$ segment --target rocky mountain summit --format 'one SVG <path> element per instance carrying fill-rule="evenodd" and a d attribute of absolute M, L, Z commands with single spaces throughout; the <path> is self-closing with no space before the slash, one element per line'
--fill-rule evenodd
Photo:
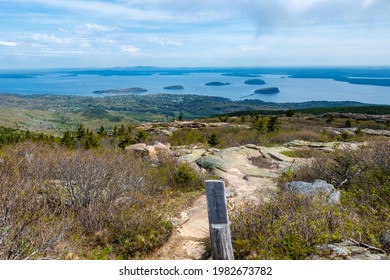
<path fill-rule="evenodd" d="M 265 147 L 253 145 L 246 145 L 221 149 L 199 146 L 173 146 L 156 142 L 152 145 L 138 144 L 128 146 L 126 150 L 153 161 L 157 162 L 161 156 L 168 156 L 176 158 L 179 162 L 187 162 L 196 170 L 203 174 L 207 173 L 225 181 L 228 206 L 229 210 L 233 210 L 236 206 L 252 203 L 267 202 L 270 196 L 274 195 L 279 188 L 275 179 L 285 172 L 295 168 L 300 164 L 307 163 L 310 159 L 289 157 L 284 154 L 304 147 L 321 151 L 329 151 L 338 148 L 355 148 L 361 144 L 353 143 L 340 143 L 336 142 L 326 143 L 296 140 L 281 146 L 271 147 Z M 174 219 L 175 229 L 169 241 L 152 256 L 156 259 L 205 259 L 205 248 L 204 240 L 209 236 L 207 216 L 206 198 L 202 195 L 186 208 Z M 390 259 L 385 253 L 350 240 L 337 244 L 325 244 L 318 246 L 319 254 L 310 258 L 315 259 Z M 291 182 L 285 185 L 285 189 L 310 196 L 319 194 L 324 195 L 324 202 L 331 204 L 340 203 L 341 192 L 335 189 L 333 185 L 321 180 L 317 180 L 313 182 Z M 385 236 L 383 242 L 388 242 L 389 237 Z M 185 125 L 193 125 L 189 123 Z"/>

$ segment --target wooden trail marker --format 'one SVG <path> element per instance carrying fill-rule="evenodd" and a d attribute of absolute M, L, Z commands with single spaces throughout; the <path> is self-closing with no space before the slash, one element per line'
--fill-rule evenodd
<path fill-rule="evenodd" d="M 229 224 L 227 211 L 227 207 L 224 182 L 219 180 L 206 180 L 205 183 L 207 203 L 209 224 L 210 230 L 210 236 L 212 248 L 212 258 L 215 260 L 233 260 L 234 258 L 232 245 L 231 240 L 231 236 Z"/>

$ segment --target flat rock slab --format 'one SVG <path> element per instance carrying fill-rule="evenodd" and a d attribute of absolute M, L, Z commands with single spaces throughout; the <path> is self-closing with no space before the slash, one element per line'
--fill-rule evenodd
<path fill-rule="evenodd" d="M 287 151 L 292 151 L 292 149 L 285 147 L 261 147 L 261 152 L 266 154 L 270 156 L 272 158 L 278 161 L 287 162 L 293 162 L 294 160 L 294 158 L 289 157 L 281 153 Z"/>
<path fill-rule="evenodd" d="M 251 161 L 251 159 L 256 158 L 264 158 L 263 152 L 261 153 L 260 149 L 255 149 L 252 147 L 240 146 L 242 147 L 237 147 L 229 148 L 215 152 L 201 157 L 196 160 L 196 163 L 203 168 L 210 170 L 214 168 L 219 169 L 225 172 L 229 172 L 230 169 L 236 169 L 240 170 L 243 174 L 248 176 L 263 177 L 276 177 L 277 175 L 268 168 L 260 168 L 254 165 Z"/>

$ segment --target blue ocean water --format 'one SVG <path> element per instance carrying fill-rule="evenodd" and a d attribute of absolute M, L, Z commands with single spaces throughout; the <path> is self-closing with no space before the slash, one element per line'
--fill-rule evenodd
<path fill-rule="evenodd" d="M 170 93 L 177 94 L 192 94 L 223 97 L 234 100 L 251 99 L 258 99 L 268 102 L 293 102 L 316 101 L 356 101 L 373 104 L 385 104 L 390 105 L 390 87 L 369 85 L 351 84 L 347 82 L 337 81 L 327 76 L 315 74 L 307 77 L 293 78 L 294 72 L 269 70 L 240 69 L 239 73 L 236 72 L 210 69 L 206 71 L 192 71 L 186 70 L 163 73 L 156 70 L 144 72 L 123 73 L 116 75 L 108 75 L 103 71 L 62 71 L 42 71 L 37 74 L 32 75 L 19 74 L 15 76 L 11 76 L 0 70 L 0 93 L 29 94 L 46 94 L 92 96 L 107 96 L 107 94 L 93 94 L 94 90 L 101 90 L 139 87 L 147 89 L 146 94 Z M 278 87 L 280 91 L 278 94 L 253 94 L 255 90 L 266 87 Z M 266 85 L 246 85 L 245 80 L 256 78 L 266 81 Z M 378 76 L 367 71 L 363 74 L 372 78 L 389 78 L 387 68 L 385 73 Z M 162 88 L 173 85 L 182 85 L 184 90 L 167 90 Z M 208 86 L 204 84 L 215 81 L 229 83 L 223 86 Z M 351 71 L 350 77 L 362 77 L 357 73 Z M 258 75 L 258 77 L 249 77 L 252 75 Z"/>

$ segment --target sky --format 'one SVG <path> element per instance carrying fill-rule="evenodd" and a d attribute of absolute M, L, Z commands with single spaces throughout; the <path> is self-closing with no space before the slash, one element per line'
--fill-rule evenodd
<path fill-rule="evenodd" d="M 0 69 L 23 68 L 71 68 L 104 67 L 157 66 L 164 67 L 251 67 L 274 66 L 390 66 L 390 0 L 110 0 L 0 0 Z"/>

